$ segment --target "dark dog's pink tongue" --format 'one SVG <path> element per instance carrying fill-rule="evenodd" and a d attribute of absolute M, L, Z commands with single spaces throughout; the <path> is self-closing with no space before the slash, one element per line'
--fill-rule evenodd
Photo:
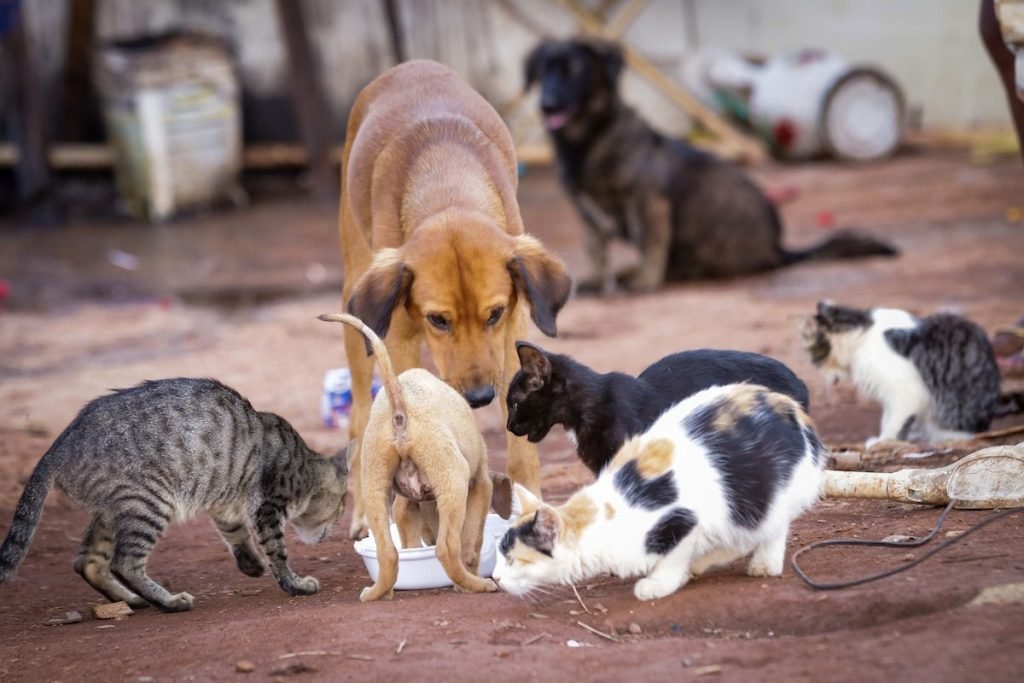
<path fill-rule="evenodd" d="M 566 124 L 570 117 L 567 112 L 556 112 L 547 114 L 544 116 L 546 127 L 550 130 L 557 130 L 561 128 Z"/>

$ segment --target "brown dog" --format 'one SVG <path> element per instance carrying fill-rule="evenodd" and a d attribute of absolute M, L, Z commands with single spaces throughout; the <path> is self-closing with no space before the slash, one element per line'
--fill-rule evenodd
<path fill-rule="evenodd" d="M 492 493 L 492 481 L 488 471 L 486 447 L 469 406 L 459 393 L 424 369 L 414 368 L 396 376 L 384 342 L 360 320 L 348 314 L 318 316 L 324 321 L 345 323 L 365 336 L 377 356 L 383 388 L 373 402 L 361 442 L 361 490 L 363 504 L 376 545 L 380 570 L 376 583 L 360 592 L 362 602 L 391 598 L 398 571 L 398 556 L 390 533 L 388 509 L 390 494 L 395 493 L 394 515 L 403 548 L 420 546 L 425 522 L 436 541 L 436 556 L 455 585 L 466 592 L 496 592 L 495 582 L 477 576 L 484 525 Z"/>
<path fill-rule="evenodd" d="M 536 325 L 549 336 L 556 335 L 556 316 L 570 294 L 571 281 L 562 262 L 525 233 L 516 199 L 517 165 L 511 135 L 494 109 L 453 71 L 432 61 L 411 61 L 392 68 L 363 88 L 350 113 L 343 159 L 340 234 L 345 274 L 343 294 L 349 312 L 364 320 L 385 341 L 399 372 L 420 365 L 421 347 L 425 341 L 441 379 L 463 395 L 473 408 L 491 403 L 497 389 L 503 396 L 519 365 L 514 342 L 525 337 L 527 306 Z M 352 377 L 351 439 L 357 439 L 365 431 L 371 400 L 372 359 L 364 351 L 365 340 L 354 329 L 346 328 L 345 344 Z M 509 476 L 533 491 L 539 491 L 539 464 L 535 447 L 522 438 L 508 434 Z M 358 481 L 349 480 L 354 493 L 352 534 L 357 538 L 365 532 Z"/>

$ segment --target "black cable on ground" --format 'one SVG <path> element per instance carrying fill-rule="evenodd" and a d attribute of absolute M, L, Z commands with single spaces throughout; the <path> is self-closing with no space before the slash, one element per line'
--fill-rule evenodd
<path fill-rule="evenodd" d="M 829 546 L 864 546 L 910 548 L 924 545 L 935 537 L 949 513 L 955 505 L 952 500 L 942 511 L 932 531 L 922 539 L 909 541 L 896 541 L 849 539 L 834 539 L 812 543 L 801 548 L 792 556 L 791 565 L 794 573 L 812 588 L 819 590 L 835 590 L 864 584 L 897 574 L 913 567 L 978 530 L 998 520 L 1017 512 L 1024 512 L 1024 507 L 1010 508 L 994 514 L 967 529 L 963 533 L 936 546 L 920 557 L 898 567 L 873 575 L 841 582 L 819 582 L 812 579 L 801 569 L 797 561 L 798 557 L 805 553 L 818 548 Z"/>

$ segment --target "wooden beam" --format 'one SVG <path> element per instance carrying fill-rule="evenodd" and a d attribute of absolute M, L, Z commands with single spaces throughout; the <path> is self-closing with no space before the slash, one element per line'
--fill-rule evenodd
<path fill-rule="evenodd" d="M 384 5 L 386 19 L 388 26 L 390 44 L 393 61 L 397 64 L 401 63 L 407 60 L 408 56 L 403 36 L 400 13 L 397 5 L 397 0 L 385 0 Z"/>
<path fill-rule="evenodd" d="M 95 105 L 96 99 L 92 85 L 91 70 L 95 32 L 96 0 L 70 0 L 69 11 L 65 40 L 66 48 L 61 98 L 61 120 L 58 138 L 65 141 L 79 142 L 100 131 L 98 112 Z"/>
<path fill-rule="evenodd" d="M 278 20 L 287 48 L 289 83 L 293 108 L 302 139 L 307 150 L 313 193 L 321 197 L 330 197 L 337 193 L 339 184 L 328 162 L 331 122 L 321 89 L 311 41 L 307 29 L 301 0 L 276 0 Z"/>

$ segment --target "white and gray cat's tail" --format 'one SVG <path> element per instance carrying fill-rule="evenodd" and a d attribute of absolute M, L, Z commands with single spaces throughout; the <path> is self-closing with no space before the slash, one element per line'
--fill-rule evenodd
<path fill-rule="evenodd" d="M 16 508 L 9 532 L 0 549 L 0 583 L 3 583 L 15 574 L 26 553 L 41 519 L 44 502 L 53 480 L 51 462 L 48 453 L 37 465 L 30 477 Z"/>
<path fill-rule="evenodd" d="M 382 383 L 392 408 L 392 422 L 395 444 L 401 450 L 407 442 L 407 421 L 405 400 L 386 347 L 377 334 L 355 315 L 343 314 L 324 314 L 317 316 L 320 320 L 330 322 L 339 322 L 354 327 L 368 340 L 377 358 Z"/>
<path fill-rule="evenodd" d="M 1000 417 L 1024 413 L 1024 392 L 1018 391 L 1001 394 L 997 403 L 993 417 Z"/>

